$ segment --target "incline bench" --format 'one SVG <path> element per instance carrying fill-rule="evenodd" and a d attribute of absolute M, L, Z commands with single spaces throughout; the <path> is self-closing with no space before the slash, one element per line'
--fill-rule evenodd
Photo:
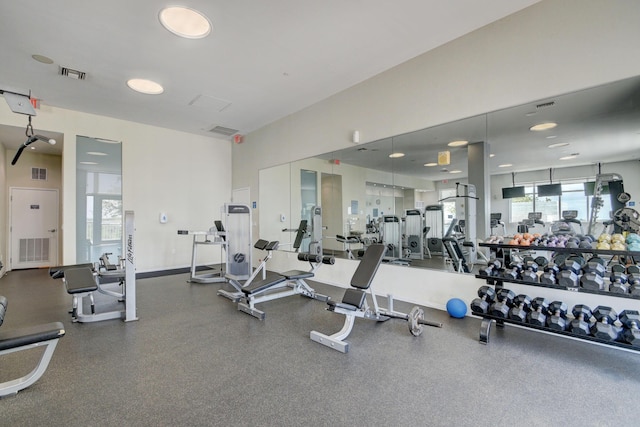
<path fill-rule="evenodd" d="M 42 346 L 46 347 L 36 367 L 29 373 L 22 377 L 0 383 L 0 397 L 15 395 L 19 391 L 33 384 L 43 375 L 47 368 L 59 340 L 65 333 L 62 323 L 58 322 L 50 323 L 6 331 L 0 332 L 0 357 L 7 354 Z M 0 296 L 0 325 L 2 325 L 7 309 L 7 300 L 5 296 Z"/>

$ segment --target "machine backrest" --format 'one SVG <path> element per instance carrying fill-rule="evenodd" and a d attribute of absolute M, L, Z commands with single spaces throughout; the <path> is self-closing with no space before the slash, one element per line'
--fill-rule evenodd
<path fill-rule="evenodd" d="M 368 289 L 371 284 L 379 266 L 381 263 L 386 251 L 386 245 L 375 244 L 368 247 L 361 259 L 358 266 L 351 279 L 351 286 L 362 289 Z"/>
<path fill-rule="evenodd" d="M 301 220 L 301 221 L 297 230 L 297 233 L 293 244 L 293 248 L 295 249 L 299 249 L 301 245 L 303 238 L 307 231 L 307 220 Z"/>
<path fill-rule="evenodd" d="M 268 242 L 264 249 L 268 251 L 270 251 L 277 250 L 277 249 L 279 245 L 279 241 L 270 241 L 272 242 Z"/>

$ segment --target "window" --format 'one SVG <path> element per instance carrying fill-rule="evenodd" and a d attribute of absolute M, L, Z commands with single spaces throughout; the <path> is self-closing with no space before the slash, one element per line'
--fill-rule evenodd
<path fill-rule="evenodd" d="M 528 218 L 529 212 L 542 212 L 542 221 L 548 224 L 562 220 L 562 212 L 571 210 L 578 211 L 577 219 L 585 224 L 584 231 L 585 233 L 591 212 L 591 207 L 593 196 L 589 196 L 585 195 L 585 189 L 584 180 L 573 180 L 571 181 L 562 182 L 562 196 L 546 196 L 540 197 L 535 193 L 536 183 L 525 186 L 525 197 L 510 199 L 510 207 L 511 211 L 510 222 L 517 223 Z M 610 198 L 606 195 L 601 198 L 603 204 L 598 213 L 597 220 L 601 221 L 610 219 L 611 203 Z"/>

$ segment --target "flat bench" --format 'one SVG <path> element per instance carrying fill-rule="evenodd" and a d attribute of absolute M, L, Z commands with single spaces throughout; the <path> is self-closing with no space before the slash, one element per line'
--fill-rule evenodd
<path fill-rule="evenodd" d="M 15 395 L 19 391 L 33 384 L 43 375 L 47 368 L 59 339 L 65 335 L 64 325 L 59 322 L 49 323 L 0 332 L 0 357 L 7 354 L 37 347 L 44 346 L 45 349 L 36 367 L 29 373 L 22 377 L 0 383 L 0 398 L 11 395 Z M 8 303 L 6 297 L 0 295 L 0 325 L 2 325 L 6 312 Z"/>

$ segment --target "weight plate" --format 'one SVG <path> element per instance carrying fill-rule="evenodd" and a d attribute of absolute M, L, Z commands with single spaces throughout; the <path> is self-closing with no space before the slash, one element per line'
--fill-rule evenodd
<path fill-rule="evenodd" d="M 424 319 L 424 310 L 417 306 L 414 306 L 411 310 L 408 315 L 408 324 L 410 333 L 414 336 L 420 336 L 423 330 L 423 325 L 418 322 Z"/>

